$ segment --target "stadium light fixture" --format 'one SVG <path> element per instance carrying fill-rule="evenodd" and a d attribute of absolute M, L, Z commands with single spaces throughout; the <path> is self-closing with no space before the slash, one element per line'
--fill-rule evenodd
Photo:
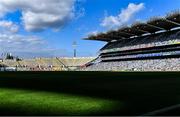
<path fill-rule="evenodd" d="M 76 51 L 77 47 L 77 42 L 75 40 L 72 45 L 72 46 L 74 50 L 74 57 L 77 57 L 77 49 Z"/>

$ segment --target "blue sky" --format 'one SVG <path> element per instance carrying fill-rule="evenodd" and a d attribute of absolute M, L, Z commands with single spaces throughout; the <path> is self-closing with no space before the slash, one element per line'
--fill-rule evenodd
<path fill-rule="evenodd" d="M 111 29 L 120 27 L 122 25 L 128 25 L 137 20 L 145 21 L 154 16 L 165 16 L 169 12 L 180 8 L 180 0 L 31 0 L 33 1 L 25 0 L 0 0 L 0 28 L 1 32 L 0 37 L 1 46 L 0 51 L 5 52 L 11 52 L 18 56 L 25 57 L 38 57 L 69 56 L 73 56 L 72 44 L 75 40 L 78 44 L 77 50 L 78 52 L 78 56 L 96 56 L 98 51 L 105 43 L 104 42 L 81 40 L 89 34 L 94 33 L 110 30 Z"/>

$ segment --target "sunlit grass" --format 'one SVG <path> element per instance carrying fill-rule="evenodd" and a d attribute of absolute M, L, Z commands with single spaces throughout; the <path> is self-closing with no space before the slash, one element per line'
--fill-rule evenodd
<path fill-rule="evenodd" d="M 66 115 L 87 115 L 91 114 L 107 112 L 111 112 L 115 107 L 117 103 L 116 101 L 87 97 L 79 96 L 75 95 L 63 94 L 47 92 L 33 91 L 28 90 L 12 89 L 4 89 L 0 88 L 0 106 L 1 108 L 5 107 L 18 112 L 22 112 L 30 115 L 35 114 L 41 114 Z"/>

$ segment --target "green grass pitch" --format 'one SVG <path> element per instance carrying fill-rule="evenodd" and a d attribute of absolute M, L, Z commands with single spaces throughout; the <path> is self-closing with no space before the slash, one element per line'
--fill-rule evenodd
<path fill-rule="evenodd" d="M 137 73 L 133 72 L 0 72 L 0 115 L 140 115 L 159 109 L 180 103 L 180 72 L 141 72 Z"/>
<path fill-rule="evenodd" d="M 51 93 L 49 92 L 35 91 L 15 89 L 5 89 L 1 88 L 0 91 L 0 105 L 1 107 L 5 107 L 7 108 L 6 112 L 9 111 L 15 114 L 20 113 L 18 114 L 33 115 L 40 115 L 38 114 L 45 115 L 72 115 L 93 114 L 97 113 L 101 111 L 107 112 L 111 110 L 116 103 L 115 101 L 110 101 L 112 100 L 94 98 L 65 94 Z"/>

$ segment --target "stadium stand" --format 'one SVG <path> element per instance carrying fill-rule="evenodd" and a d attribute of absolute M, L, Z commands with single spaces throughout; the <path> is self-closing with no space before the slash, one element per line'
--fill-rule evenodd
<path fill-rule="evenodd" d="M 26 59 L 18 61 L 13 59 L 11 60 L 9 60 L 5 59 L 0 62 L 0 70 L 2 71 L 6 71 L 5 67 L 6 68 L 16 71 L 62 71 L 73 70 L 77 70 L 79 69 L 86 64 L 91 61 L 95 59 L 94 57 L 81 57 L 77 58 L 44 58 Z M 7 71 L 9 71 L 8 69 Z"/>
<path fill-rule="evenodd" d="M 83 57 L 79 57 L 81 58 L 75 57 L 77 58 L 59 58 L 62 62 L 63 63 L 67 66 L 71 67 L 74 66 L 80 66 L 85 64 L 89 62 L 93 59 L 95 58 L 93 57 L 87 57 L 89 58 Z"/>
<path fill-rule="evenodd" d="M 151 18 L 148 22 L 144 23 L 139 22 L 134 24 L 130 27 L 123 27 L 117 30 L 111 31 L 106 32 L 108 33 L 102 33 L 95 35 L 91 35 L 85 40 L 91 40 L 104 41 L 108 43 L 100 50 L 99 62 L 90 65 L 84 70 L 93 71 L 149 71 L 180 71 L 180 11 L 175 12 L 169 13 L 166 17 L 158 18 Z"/>
<path fill-rule="evenodd" d="M 70 58 L 64 57 L 66 58 L 59 58 L 60 61 L 68 68 L 70 69 L 68 70 L 74 70 L 78 69 L 86 64 L 90 62 L 94 59 L 96 58 L 92 57 L 80 57 Z"/>
<path fill-rule="evenodd" d="M 153 59 L 144 60 L 128 61 L 111 62 L 103 62 L 90 66 L 85 69 L 87 71 L 101 71 L 99 70 L 104 71 L 180 71 L 180 62 L 179 64 L 180 59 L 174 58 L 170 58 L 172 59 L 164 59 L 158 60 L 160 59 L 151 60 Z"/>

